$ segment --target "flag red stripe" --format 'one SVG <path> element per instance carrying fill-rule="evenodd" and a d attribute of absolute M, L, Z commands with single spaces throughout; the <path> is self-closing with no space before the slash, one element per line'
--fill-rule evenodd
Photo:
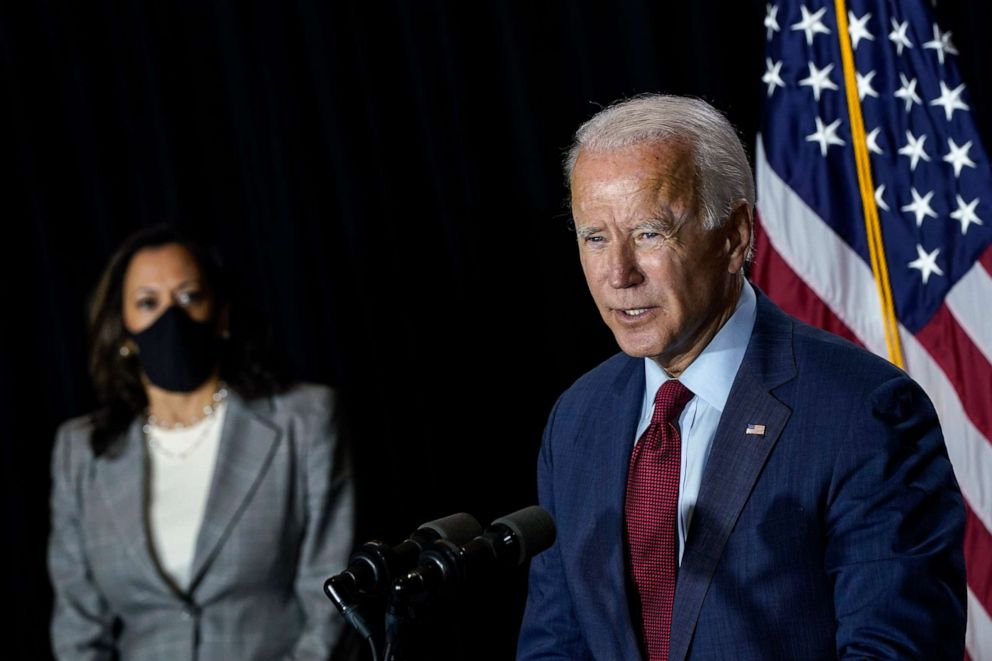
<path fill-rule="evenodd" d="M 992 603 L 992 562 L 988 562 L 992 555 L 992 536 L 966 502 L 966 515 L 964 545 L 964 550 L 967 561 L 967 582 L 973 593 L 988 612 Z"/>
<path fill-rule="evenodd" d="M 931 319 L 915 336 L 946 375 L 957 394 L 968 417 L 983 436 L 988 440 L 992 440 L 992 407 L 987 403 L 992 402 L 992 365 L 954 318 L 945 303 L 937 311 Z"/>
<path fill-rule="evenodd" d="M 786 312 L 806 323 L 831 332 L 862 346 L 863 344 L 850 329 L 789 266 L 770 243 L 756 212 L 755 217 L 755 252 L 756 258 L 752 266 L 752 278 L 759 287 Z"/>

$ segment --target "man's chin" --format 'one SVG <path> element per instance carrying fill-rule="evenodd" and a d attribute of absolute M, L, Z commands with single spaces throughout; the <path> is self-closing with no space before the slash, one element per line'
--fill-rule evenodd
<path fill-rule="evenodd" d="M 661 353 L 661 349 L 654 343 L 630 341 L 628 338 L 622 338 L 616 333 L 615 338 L 622 352 L 633 358 L 643 358 L 656 357 Z"/>

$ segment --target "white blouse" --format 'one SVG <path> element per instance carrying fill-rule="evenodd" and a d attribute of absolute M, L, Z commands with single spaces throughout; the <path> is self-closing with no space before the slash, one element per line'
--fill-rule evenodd
<path fill-rule="evenodd" d="M 188 590 L 197 537 L 203 521 L 226 411 L 226 402 L 221 402 L 211 415 L 189 427 L 174 430 L 151 427 L 147 435 L 148 455 L 150 459 L 148 516 L 150 537 L 153 551 L 164 573 L 183 591 Z"/>

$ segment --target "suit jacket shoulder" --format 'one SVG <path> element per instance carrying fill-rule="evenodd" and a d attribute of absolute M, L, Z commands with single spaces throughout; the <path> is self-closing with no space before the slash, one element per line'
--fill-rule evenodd
<path fill-rule="evenodd" d="M 618 392 L 632 386 L 643 388 L 643 359 L 631 357 L 621 352 L 610 357 L 578 378 L 560 397 L 556 404 L 550 421 L 580 419 L 601 410 L 604 395 Z"/>
<path fill-rule="evenodd" d="M 91 444 L 91 440 L 95 427 L 94 414 L 91 413 L 65 420 L 57 429 L 51 459 L 52 479 L 58 481 L 62 481 L 68 484 L 76 484 L 88 471 L 87 467 L 91 466 L 96 458 Z"/>
<path fill-rule="evenodd" d="M 277 411 L 286 411 L 295 412 L 332 411 L 335 405 L 336 397 L 334 390 L 325 385 L 310 383 L 297 383 L 286 390 L 271 397 L 273 408 Z"/>
<path fill-rule="evenodd" d="M 793 354 L 796 360 L 797 374 L 802 377 L 819 379 L 829 385 L 835 385 L 850 392 L 852 385 L 862 383 L 866 385 L 879 383 L 900 377 L 910 379 L 905 372 L 881 357 L 843 338 L 808 325 L 791 317 L 787 317 L 793 325 Z M 776 310 L 781 316 L 786 314 Z"/>

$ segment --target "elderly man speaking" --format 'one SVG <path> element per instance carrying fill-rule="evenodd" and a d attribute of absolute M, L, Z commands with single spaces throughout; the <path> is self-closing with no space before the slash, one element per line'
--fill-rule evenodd
<path fill-rule="evenodd" d="M 656 94 L 631 99 L 602 110 L 579 129 L 566 162 L 580 260 L 592 298 L 622 351 L 580 378 L 556 403 L 546 427 L 538 463 L 539 501 L 554 515 L 559 530 L 556 545 L 533 561 L 526 609 L 518 645 L 518 659 L 896 659 L 963 659 L 966 591 L 962 550 L 964 511 L 933 406 L 920 388 L 899 369 L 854 345 L 788 317 L 744 278 L 751 247 L 754 183 L 745 152 L 730 122 L 704 101 Z"/>

